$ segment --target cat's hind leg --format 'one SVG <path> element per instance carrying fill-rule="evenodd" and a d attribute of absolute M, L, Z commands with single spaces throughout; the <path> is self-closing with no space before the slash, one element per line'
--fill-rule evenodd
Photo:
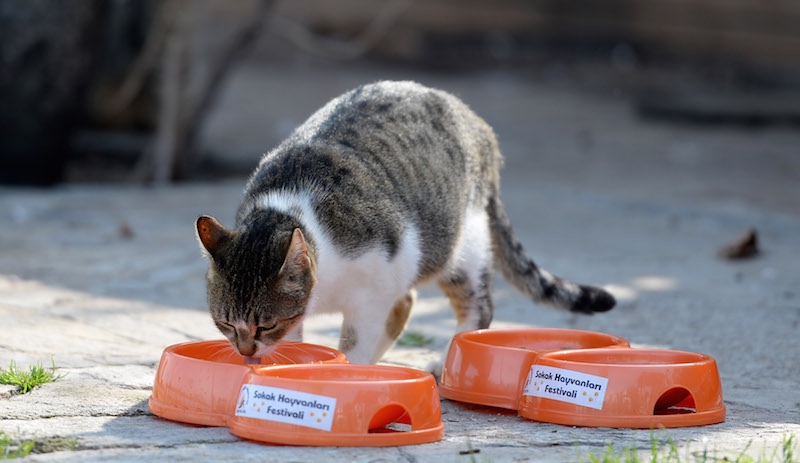
<path fill-rule="evenodd" d="M 485 266 L 476 271 L 457 270 L 442 278 L 438 282 L 439 287 L 449 299 L 457 320 L 457 332 L 488 328 L 491 322 L 494 308 L 491 293 L 491 287 L 492 275 L 489 267 Z M 432 373 L 438 380 L 441 376 L 444 357 L 427 365 L 426 370 Z"/>
<path fill-rule="evenodd" d="M 457 320 L 457 332 L 488 328 L 491 322 L 494 308 L 491 293 L 492 274 L 487 266 L 475 271 L 457 270 L 440 279 L 438 283 L 439 287 L 449 299 Z"/>
<path fill-rule="evenodd" d="M 465 214 L 458 243 L 451 258 L 451 263 L 438 279 L 438 285 L 450 301 L 458 322 L 457 332 L 488 328 L 493 316 L 493 304 L 491 294 L 493 263 L 492 247 L 489 231 L 488 214 L 484 211 L 472 209 Z"/>
<path fill-rule="evenodd" d="M 345 311 L 342 327 L 339 348 L 348 358 L 351 363 L 377 363 L 395 342 L 402 332 L 406 325 L 412 308 L 416 300 L 416 290 L 412 289 L 397 301 L 387 314 L 376 307 L 371 313 L 376 317 L 365 315 L 362 311 L 358 317 Z"/>
<path fill-rule="evenodd" d="M 473 213 L 466 216 L 459 242 L 451 259 L 452 265 L 437 279 L 438 286 L 448 298 L 457 320 L 457 332 L 488 328 L 492 320 L 494 308 L 491 292 L 493 265 L 492 251 L 488 231 L 488 220 L 485 213 Z M 439 378 L 442 367 L 442 360 L 429 364 L 427 369 Z"/>

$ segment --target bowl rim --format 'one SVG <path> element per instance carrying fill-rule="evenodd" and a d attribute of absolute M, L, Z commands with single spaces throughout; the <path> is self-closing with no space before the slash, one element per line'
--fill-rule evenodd
<path fill-rule="evenodd" d="M 254 368 L 278 366 L 285 365 L 278 363 L 267 364 L 265 363 L 253 364 L 225 362 L 193 355 L 184 351 L 192 347 L 198 347 L 205 345 L 209 347 L 218 346 L 221 348 L 230 348 L 232 354 L 244 358 L 233 347 L 229 340 L 225 339 L 214 339 L 212 340 L 188 341 L 172 344 L 163 349 L 162 355 L 169 353 L 169 354 L 192 360 L 217 364 L 232 365 L 246 367 L 250 369 Z M 281 341 L 276 345 L 276 349 L 286 346 L 306 346 L 311 348 L 318 352 L 323 352 L 333 355 L 329 358 L 320 358 L 311 363 L 322 362 L 328 362 L 347 361 L 346 355 L 339 350 L 323 345 L 292 341 Z"/>
<path fill-rule="evenodd" d="M 607 347 L 603 348 L 597 348 L 575 349 L 546 352 L 539 355 L 533 365 L 543 362 L 547 364 L 572 365 L 576 366 L 583 365 L 591 365 L 600 367 L 625 368 L 643 368 L 647 369 L 654 368 L 663 369 L 672 366 L 709 366 L 716 363 L 714 358 L 707 354 L 682 350 L 650 348 L 637 348 L 623 349 Z M 623 359 L 635 359 L 653 357 L 663 357 L 686 358 L 687 360 L 651 362 L 622 362 L 600 361 L 577 359 L 570 357 L 619 357 Z"/>
<path fill-rule="evenodd" d="M 721 423 L 725 421 L 726 413 L 726 407 L 722 405 L 717 408 L 695 413 L 668 415 L 584 415 L 557 410 L 533 408 L 529 410 L 521 409 L 519 415 L 530 420 L 567 426 L 592 427 L 602 427 L 624 429 L 652 429 L 660 427 L 669 428 L 703 426 Z"/>
<path fill-rule="evenodd" d="M 235 436 L 260 443 L 299 446 L 391 447 L 424 444 L 440 441 L 444 436 L 445 423 L 440 421 L 437 425 L 429 428 L 399 432 L 379 433 L 352 433 L 330 432 L 322 433 L 311 431 L 306 432 L 297 430 L 271 430 L 267 433 L 263 428 L 238 420 L 232 420 L 229 431 Z"/>
<path fill-rule="evenodd" d="M 606 338 L 612 341 L 612 345 L 601 347 L 589 347 L 585 349 L 596 349 L 615 346 L 615 348 L 624 347 L 630 347 L 629 341 L 621 336 L 596 331 L 566 328 L 519 327 L 521 328 L 488 328 L 461 332 L 456 334 L 453 339 L 454 343 L 457 337 L 459 342 L 463 342 L 472 345 L 479 345 L 497 349 L 539 353 L 554 351 L 574 350 L 584 348 L 561 348 L 541 350 L 529 349 L 485 342 L 481 342 L 478 338 L 482 336 L 497 335 L 503 336 L 514 335 L 537 334 L 564 334 L 566 337 L 579 335 Z"/>
<path fill-rule="evenodd" d="M 391 365 L 337 363 L 325 363 L 321 364 L 302 364 L 266 365 L 257 366 L 243 379 L 243 385 L 254 376 L 273 378 L 288 382 L 302 382 L 325 383 L 340 385 L 350 385 L 355 386 L 367 384 L 375 384 L 380 385 L 404 383 L 427 382 L 435 379 L 431 373 L 415 368 Z M 320 379 L 299 377 L 291 374 L 310 369 L 310 373 L 317 372 L 325 372 L 329 370 L 360 371 L 385 372 L 396 375 L 394 377 L 367 379 L 326 378 Z M 290 372 L 290 375 L 280 375 L 284 372 Z M 398 373 L 405 377 L 397 377 Z"/>

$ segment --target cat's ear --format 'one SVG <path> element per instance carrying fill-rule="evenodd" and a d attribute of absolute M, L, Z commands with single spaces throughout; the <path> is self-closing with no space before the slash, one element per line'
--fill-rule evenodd
<path fill-rule="evenodd" d="M 297 291 L 308 290 L 306 286 L 309 282 L 313 282 L 314 276 L 312 266 L 312 262 L 304 235 L 298 227 L 293 232 L 284 262 L 279 272 L 279 276 L 284 277 L 285 284 L 291 286 L 297 286 L 288 289 L 292 292 Z"/>
<path fill-rule="evenodd" d="M 231 240 L 234 233 L 228 230 L 213 217 L 209 216 L 200 216 L 196 222 L 196 233 L 202 249 L 208 256 L 213 258 L 220 250 L 221 248 Z"/>
<path fill-rule="evenodd" d="M 308 249 L 305 238 L 302 232 L 299 228 L 295 228 L 293 232 L 286 256 L 280 272 L 291 271 L 295 273 L 302 273 L 310 269 L 311 265 Z"/>

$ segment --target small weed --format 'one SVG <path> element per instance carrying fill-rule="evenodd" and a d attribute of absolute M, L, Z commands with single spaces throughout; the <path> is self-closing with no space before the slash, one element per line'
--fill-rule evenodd
<path fill-rule="evenodd" d="M 77 438 L 71 437 L 51 437 L 35 442 L 31 453 L 38 454 L 43 454 L 64 451 L 70 451 L 75 450 L 78 446 L 78 442 Z"/>
<path fill-rule="evenodd" d="M 433 338 L 427 337 L 420 333 L 411 331 L 413 332 L 405 332 L 402 337 L 398 340 L 398 344 L 404 346 L 423 347 L 429 345 L 433 340 Z"/>
<path fill-rule="evenodd" d="M 34 441 L 27 441 L 16 445 L 13 440 L 4 432 L 0 430 L 0 460 L 18 458 L 24 457 L 28 455 L 34 447 L 35 443 Z"/>
<path fill-rule="evenodd" d="M 467 438 L 466 446 L 467 444 L 467 450 L 458 451 L 460 456 L 469 456 L 469 463 L 478 463 L 479 459 L 475 456 L 479 454 L 481 449 L 473 448 L 470 438 Z M 492 461 L 484 456 L 481 456 L 480 461 L 483 462 L 490 462 Z"/>
<path fill-rule="evenodd" d="M 0 384 L 15 385 L 19 388 L 20 393 L 24 394 L 41 385 L 55 381 L 63 376 L 55 373 L 56 368 L 54 362 L 49 369 L 39 363 L 30 366 L 27 372 L 18 369 L 15 362 L 11 361 L 8 369 L 0 369 Z"/>
<path fill-rule="evenodd" d="M 794 435 L 787 435 L 789 436 L 784 436 L 781 447 L 783 462 L 786 463 L 795 461 L 794 457 L 795 443 L 793 442 L 794 438 Z"/>
<path fill-rule="evenodd" d="M 796 444 L 794 435 L 789 435 L 784 437 L 780 446 L 774 449 L 769 457 L 764 450 L 759 457 L 752 457 L 746 454 L 752 443 L 748 443 L 736 456 L 718 456 L 705 450 L 692 453 L 690 458 L 681 459 L 676 443 L 671 440 L 667 441 L 665 446 L 660 445 L 655 436 L 651 436 L 650 457 L 641 460 L 635 447 L 626 447 L 617 452 L 610 443 L 601 457 L 589 453 L 588 458 L 591 463 L 638 463 L 642 462 L 657 463 L 714 463 L 718 462 L 735 463 L 799 463 L 795 458 Z"/>

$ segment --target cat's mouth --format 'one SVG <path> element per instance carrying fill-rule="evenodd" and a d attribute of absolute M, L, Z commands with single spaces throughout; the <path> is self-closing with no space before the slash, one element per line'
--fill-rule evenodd
<path fill-rule="evenodd" d="M 279 341 L 273 341 L 267 344 L 261 341 L 255 340 L 256 348 L 255 352 L 250 352 L 254 355 L 244 355 L 240 352 L 244 359 L 244 364 L 249 365 L 254 365 L 261 364 L 263 357 L 268 356 L 267 361 L 269 365 L 271 358 L 269 358 L 275 350 Z M 282 320 L 282 322 L 290 324 L 288 329 L 284 330 L 287 332 L 293 330 L 303 317 L 304 313 Z M 231 338 L 231 342 L 238 351 L 239 349 L 236 341 Z"/>
<path fill-rule="evenodd" d="M 270 357 L 275 349 L 275 345 L 262 345 L 259 341 L 258 347 L 254 355 L 243 355 L 245 365 L 254 365 L 261 364 L 264 357 L 268 357 L 267 358 L 268 365 L 270 362 Z"/>

